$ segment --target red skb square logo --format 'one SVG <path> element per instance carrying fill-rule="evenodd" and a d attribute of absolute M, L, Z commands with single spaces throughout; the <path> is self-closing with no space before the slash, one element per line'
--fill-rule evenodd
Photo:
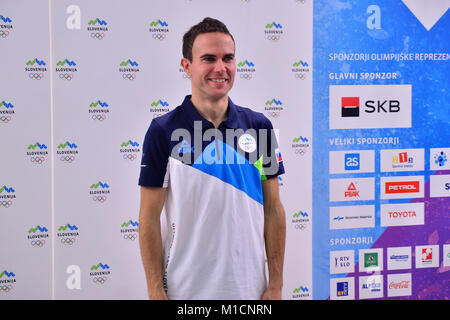
<path fill-rule="evenodd" d="M 342 117 L 359 117 L 360 98 L 358 97 L 342 97 L 341 100 L 341 105 L 342 109 L 341 114 Z"/>

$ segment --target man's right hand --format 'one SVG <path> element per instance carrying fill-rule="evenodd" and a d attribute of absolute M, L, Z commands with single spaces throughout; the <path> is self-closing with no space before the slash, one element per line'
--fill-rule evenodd
<path fill-rule="evenodd" d="M 154 290 L 149 289 L 148 291 L 149 299 L 152 300 L 168 300 L 168 298 L 166 292 L 162 289 L 157 290 L 153 289 Z"/>
<path fill-rule="evenodd" d="M 161 233 L 160 217 L 165 201 L 167 188 L 141 187 L 141 193 L 139 219 L 139 240 L 141 256 L 146 277 L 149 298 L 153 300 L 167 300 L 168 298 L 163 287 L 163 274 L 162 267 L 163 253 Z"/>

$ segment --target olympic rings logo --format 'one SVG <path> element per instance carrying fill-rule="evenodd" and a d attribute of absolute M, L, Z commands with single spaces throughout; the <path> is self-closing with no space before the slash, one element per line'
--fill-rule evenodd
<path fill-rule="evenodd" d="M 190 81 L 191 77 L 187 75 L 187 74 L 183 72 L 182 77 L 184 79 L 189 79 Z"/>
<path fill-rule="evenodd" d="M 295 229 L 303 230 L 306 229 L 306 224 L 296 224 L 295 227 Z"/>
<path fill-rule="evenodd" d="M 245 80 L 249 80 L 252 79 L 252 74 L 248 73 L 242 73 L 241 75 L 240 73 L 240 78 Z"/>
<path fill-rule="evenodd" d="M 101 202 L 102 203 L 106 201 L 107 199 L 108 198 L 104 195 L 102 196 L 93 196 L 93 201 L 97 202 Z"/>
<path fill-rule="evenodd" d="M 92 32 L 90 35 L 90 37 L 94 39 L 101 40 L 104 38 L 105 34 L 103 33 L 96 33 Z"/>
<path fill-rule="evenodd" d="M 272 42 L 278 42 L 280 40 L 280 36 L 278 35 L 269 35 L 267 36 L 267 40 L 268 40 Z"/>
<path fill-rule="evenodd" d="M 100 284 L 104 284 L 107 280 L 107 277 L 95 277 L 92 279 L 94 283 Z"/>
<path fill-rule="evenodd" d="M 65 245 L 72 245 L 74 244 L 76 239 L 74 238 L 61 238 L 61 243 Z"/>
<path fill-rule="evenodd" d="M 3 38 L 7 38 L 5 37 L 9 36 L 9 32 L 8 30 L 2 31 L 4 30 L 0 30 L 0 37 Z"/>
<path fill-rule="evenodd" d="M 46 158 L 42 156 L 43 157 L 30 157 L 30 161 L 35 164 L 39 164 L 43 163 L 46 159 Z"/>
<path fill-rule="evenodd" d="M 267 112 L 268 116 L 272 118 L 278 118 L 280 116 L 280 112 L 276 112 L 275 111 L 271 112 Z"/>
<path fill-rule="evenodd" d="M 69 81 L 73 79 L 74 75 L 72 74 L 64 73 L 60 73 L 59 76 L 60 79 L 65 80 L 69 80 Z"/>
<path fill-rule="evenodd" d="M 31 245 L 34 247 L 41 247 L 45 245 L 45 240 L 33 240 L 32 242 L 31 240 Z"/>
<path fill-rule="evenodd" d="M 44 76 L 44 74 L 42 73 L 29 73 L 29 78 L 33 80 L 41 80 Z"/>
<path fill-rule="evenodd" d="M 107 116 L 105 115 L 92 115 L 92 119 L 97 122 L 98 121 L 102 122 L 102 121 L 106 120 Z"/>
<path fill-rule="evenodd" d="M 135 241 L 137 238 L 137 234 L 125 234 L 124 237 L 125 240 Z"/>
<path fill-rule="evenodd" d="M 124 154 L 123 157 L 123 159 L 133 161 L 137 158 L 137 154 Z"/>
<path fill-rule="evenodd" d="M 295 154 L 303 155 L 306 154 L 307 150 L 305 149 L 300 148 L 302 149 L 297 149 L 295 150 Z"/>
<path fill-rule="evenodd" d="M 153 34 L 152 37 L 153 39 L 162 41 L 163 40 L 167 37 L 166 36 L 165 34 L 157 33 L 155 34 Z"/>
<path fill-rule="evenodd" d="M 1 116 L 0 118 L 0 122 L 5 123 L 7 123 L 12 120 L 11 116 Z"/>
<path fill-rule="evenodd" d="M 75 157 L 73 156 L 62 156 L 60 157 L 60 161 L 61 161 L 65 163 L 72 163 L 75 159 Z"/>
<path fill-rule="evenodd" d="M 12 201 L 10 200 L 6 201 L 8 200 L 3 200 L 5 201 L 0 201 L 0 208 L 8 208 L 12 205 Z"/>
<path fill-rule="evenodd" d="M 128 80 L 133 80 L 137 77 L 136 76 L 133 72 L 133 74 L 129 74 L 123 73 L 125 74 L 122 74 L 123 79 Z"/>
<path fill-rule="evenodd" d="M 296 79 L 302 80 L 306 79 L 306 73 L 296 73 L 295 76 Z"/>
<path fill-rule="evenodd" d="M 2 285 L 4 286 L 0 286 L 0 293 L 6 292 L 4 293 L 11 291 L 13 287 L 12 285 Z"/>

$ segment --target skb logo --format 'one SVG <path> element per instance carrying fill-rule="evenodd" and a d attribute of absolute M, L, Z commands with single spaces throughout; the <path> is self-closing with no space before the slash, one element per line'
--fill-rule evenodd
<path fill-rule="evenodd" d="M 363 103 L 365 107 L 364 112 L 369 113 L 396 113 L 400 111 L 400 100 L 367 100 Z M 341 117 L 359 117 L 360 113 L 360 97 L 341 97 Z"/>
<path fill-rule="evenodd" d="M 330 129 L 354 129 L 377 128 L 410 128 L 412 123 L 412 85 L 329 85 L 329 123 Z"/>

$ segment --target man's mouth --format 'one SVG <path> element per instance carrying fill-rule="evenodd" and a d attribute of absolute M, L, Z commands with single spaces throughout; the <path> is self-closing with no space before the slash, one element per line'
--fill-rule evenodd
<path fill-rule="evenodd" d="M 218 83 L 223 83 L 227 81 L 227 79 L 226 79 L 220 78 L 222 79 L 210 79 L 210 81 Z"/>

